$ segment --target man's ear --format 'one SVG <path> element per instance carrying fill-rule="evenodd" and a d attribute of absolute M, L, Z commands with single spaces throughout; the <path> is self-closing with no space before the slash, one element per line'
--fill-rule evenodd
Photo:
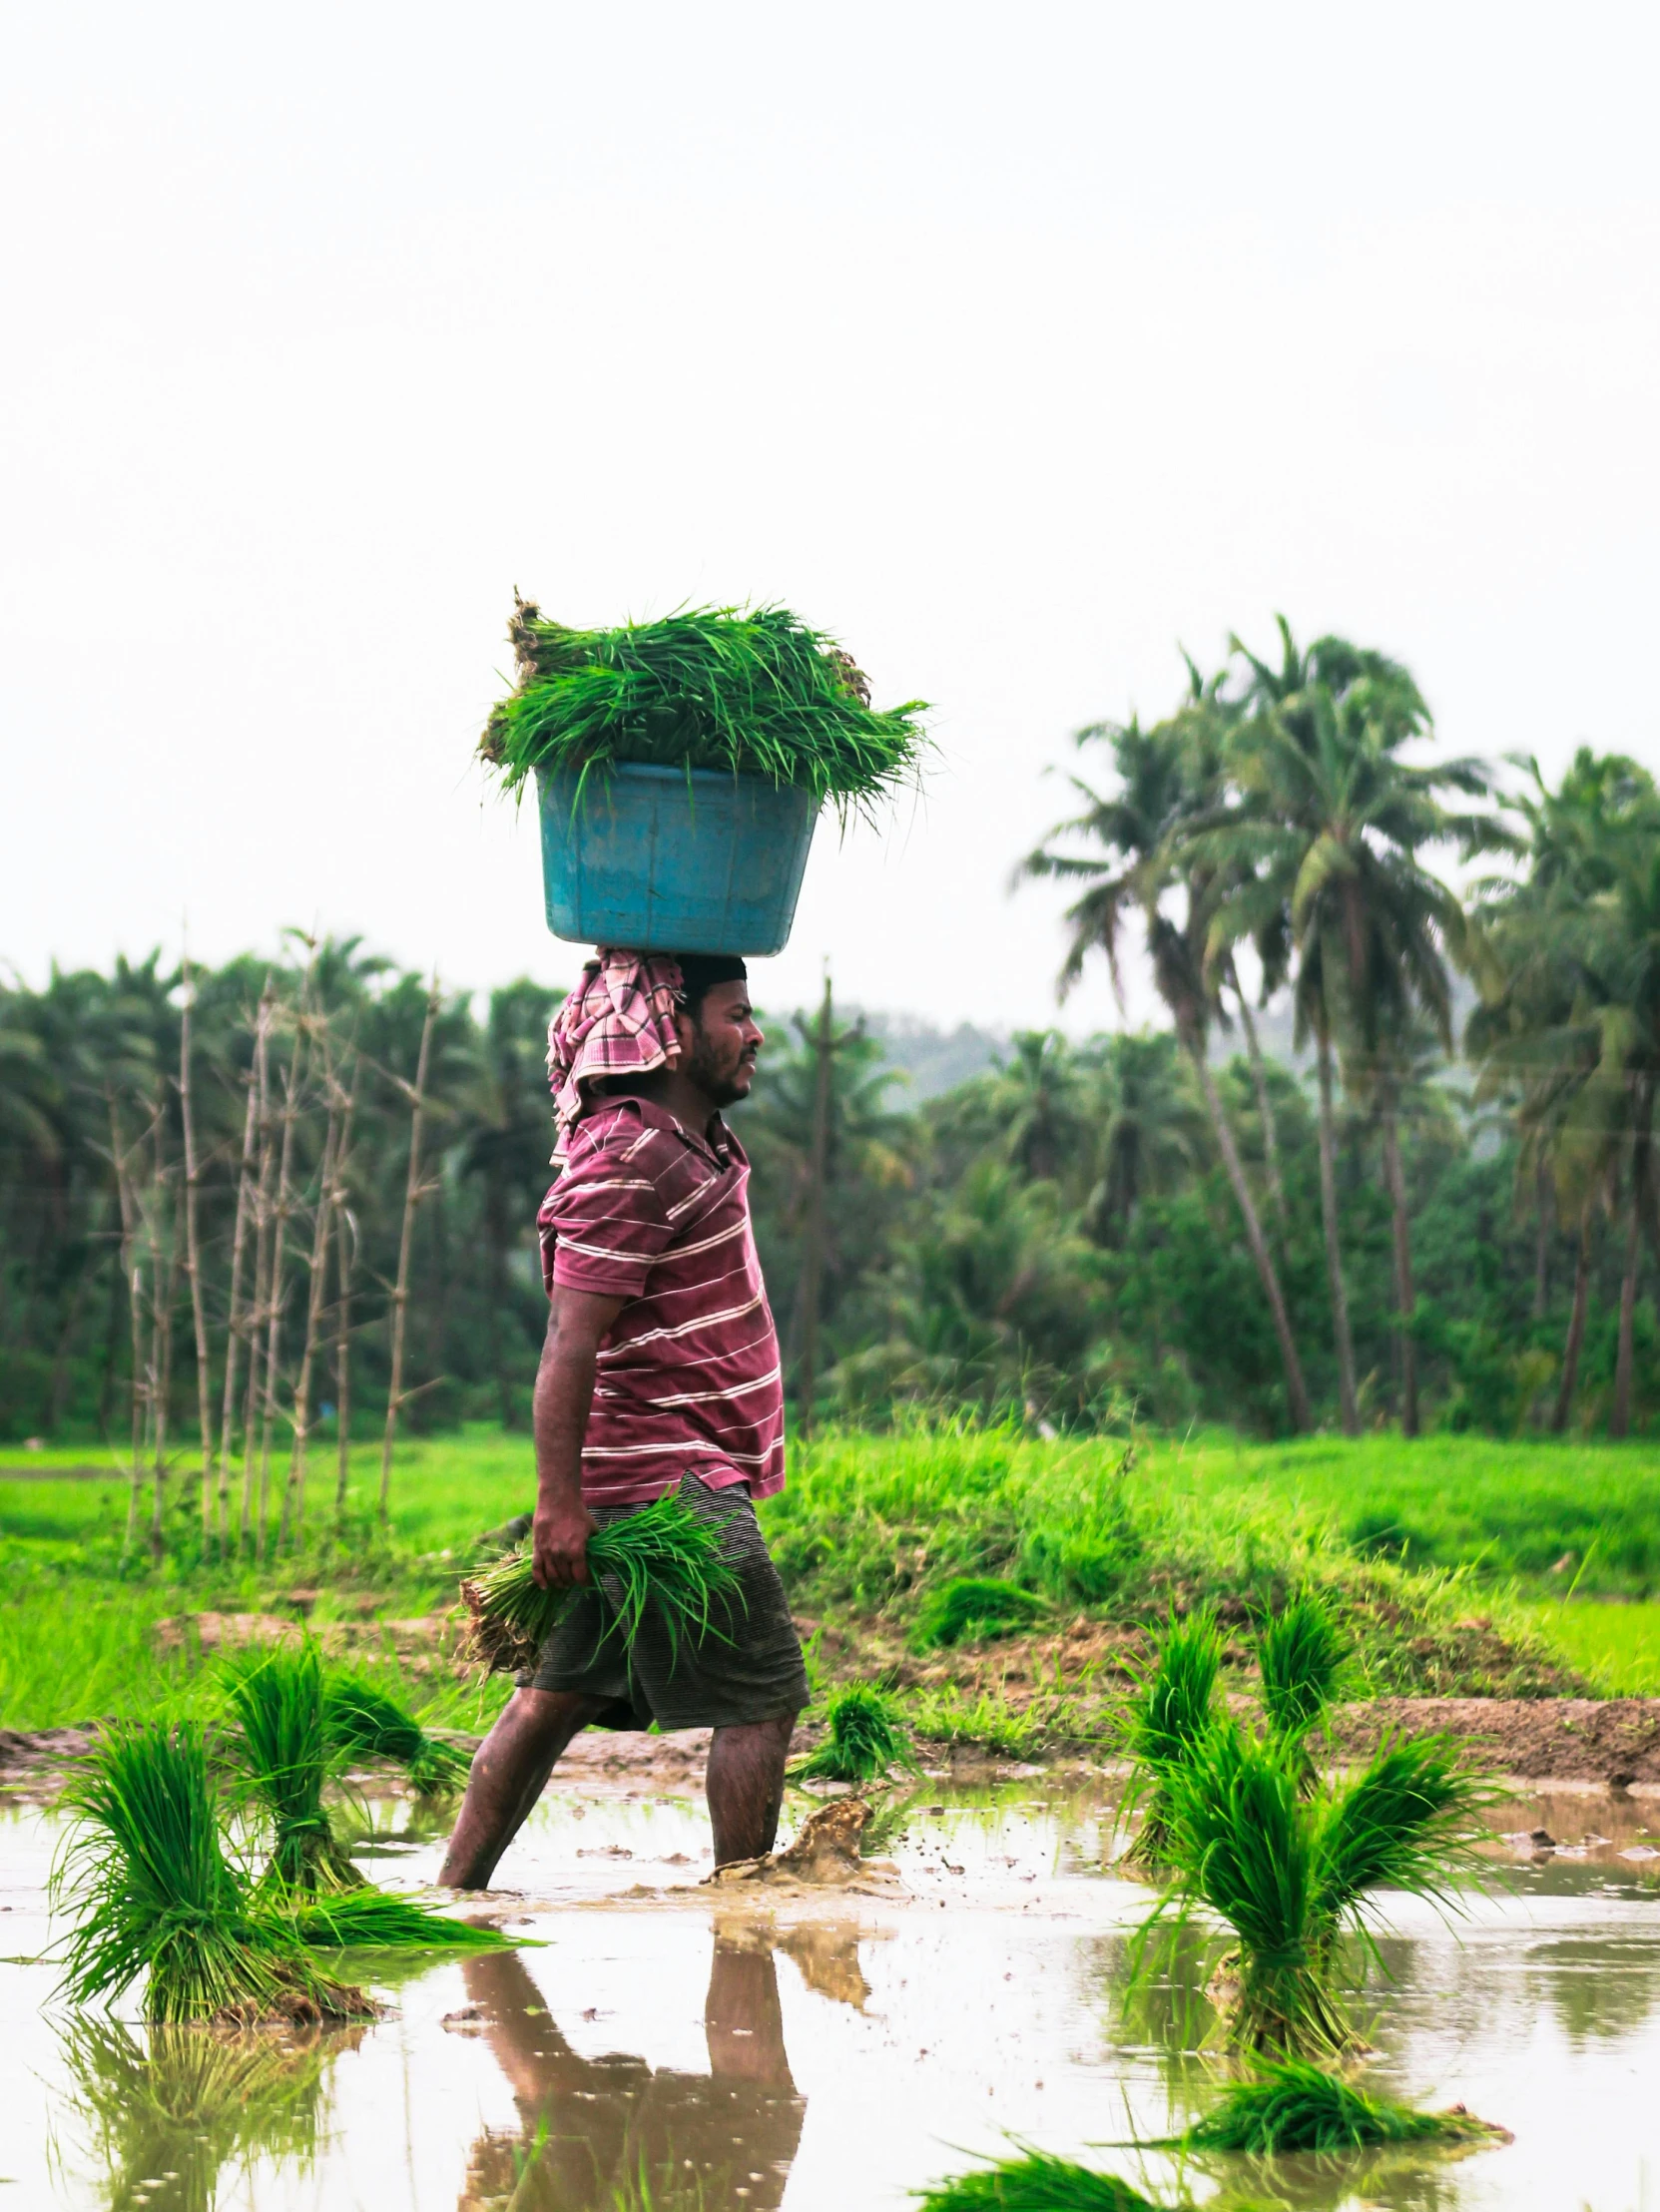
<path fill-rule="evenodd" d="M 693 1017 L 678 1005 L 673 1010 L 675 1030 L 680 1052 L 681 1064 L 685 1064 L 694 1054 L 696 1045 L 697 1025 Z"/>

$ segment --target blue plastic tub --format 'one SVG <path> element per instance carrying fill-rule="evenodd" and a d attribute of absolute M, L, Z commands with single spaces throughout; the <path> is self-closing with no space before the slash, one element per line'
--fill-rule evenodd
<path fill-rule="evenodd" d="M 555 936 L 589 945 L 767 955 L 781 951 L 790 934 L 813 834 L 818 805 L 805 790 L 719 773 L 624 763 L 591 775 L 578 804 L 576 770 L 538 772 L 546 919 Z"/>

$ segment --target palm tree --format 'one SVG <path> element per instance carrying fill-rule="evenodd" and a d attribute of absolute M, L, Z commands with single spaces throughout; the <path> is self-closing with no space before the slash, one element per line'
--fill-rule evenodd
<path fill-rule="evenodd" d="M 1344 1429 L 1359 1433 L 1358 1391 L 1337 1212 L 1334 1059 L 1341 1059 L 1346 1086 L 1376 1100 L 1394 1221 L 1396 1322 L 1405 1431 L 1417 1429 L 1409 1324 L 1410 1256 L 1393 1084 L 1414 1023 L 1426 1023 L 1447 1051 L 1451 1045 L 1451 997 L 1447 958 L 1464 955 L 1464 917 L 1457 898 L 1416 856 L 1427 843 L 1450 842 L 1469 852 L 1504 841 L 1491 815 L 1448 812 L 1441 794 L 1486 795 L 1490 771 L 1474 759 L 1414 767 L 1400 758 L 1401 747 L 1431 731 L 1427 708 L 1407 671 L 1385 657 L 1328 636 L 1301 654 L 1282 616 L 1283 664 L 1276 670 L 1233 643 L 1250 669 L 1241 718 L 1228 733 L 1232 795 L 1189 828 L 1194 847 L 1224 879 L 1205 950 L 1213 971 L 1242 939 L 1253 941 L 1263 965 L 1265 998 L 1293 967 L 1297 1042 L 1315 1041 L 1319 1082 L 1321 1198 Z"/>
<path fill-rule="evenodd" d="M 1143 1197 L 1170 1192 L 1191 1178 L 1206 1156 L 1206 1118 L 1194 1087 L 1185 1079 L 1176 1041 L 1168 1032 L 1145 1035 L 1121 1033 L 1106 1041 L 1100 1065 L 1103 1110 L 1096 1159 L 1096 1181 L 1084 1205 L 1085 1226 L 1102 1242 L 1111 1243 L 1127 1232 Z"/>
<path fill-rule="evenodd" d="M 984 1109 L 998 1127 L 1005 1156 L 1033 1180 L 1058 1181 L 1067 1162 L 1077 1160 L 1092 1136 L 1084 1077 L 1070 1043 L 1058 1031 L 1016 1031 L 1009 1056 L 1000 1059 L 987 1085 Z"/>
<path fill-rule="evenodd" d="M 1532 790 L 1514 802 L 1527 827 L 1527 873 L 1479 885 L 1484 944 L 1491 962 L 1486 1001 L 1468 1025 L 1468 1048 L 1481 1059 L 1483 1092 L 1519 1091 L 1523 1169 L 1549 1168 L 1559 1218 L 1579 1230 L 1579 1253 L 1553 1427 L 1566 1426 L 1586 1323 L 1593 1224 L 1597 1211 L 1627 1209 L 1611 1433 L 1622 1436 L 1629 1428 L 1634 1368 L 1634 1317 L 1642 1239 L 1660 1251 L 1654 1187 L 1653 1122 L 1660 1067 L 1660 796 L 1649 774 L 1629 759 L 1580 750 L 1554 794 L 1528 760 Z"/>
<path fill-rule="evenodd" d="M 1169 721 L 1144 730 L 1139 723 L 1091 725 L 1077 734 L 1078 745 L 1106 744 L 1117 779 L 1117 791 L 1103 797 L 1078 777 L 1071 781 L 1086 805 L 1082 814 L 1055 827 L 1049 837 L 1079 838 L 1096 849 L 1078 854 L 1039 846 L 1022 864 L 1016 875 L 1083 881 L 1089 886 L 1065 914 L 1072 934 L 1059 980 L 1062 994 L 1077 981 L 1090 950 L 1104 951 L 1121 1008 L 1123 1001 L 1119 954 L 1125 915 L 1139 914 L 1158 992 L 1169 1009 L 1197 1080 L 1268 1304 L 1283 1360 L 1292 1427 L 1301 1432 L 1311 1426 L 1308 1396 L 1283 1292 L 1205 1049 L 1210 1025 L 1219 1010 L 1204 956 L 1221 880 L 1215 865 L 1181 849 L 1185 827 L 1219 802 L 1221 731 L 1208 699 L 1191 700 Z M 1165 909 L 1171 893 L 1180 897 L 1179 919 Z"/>

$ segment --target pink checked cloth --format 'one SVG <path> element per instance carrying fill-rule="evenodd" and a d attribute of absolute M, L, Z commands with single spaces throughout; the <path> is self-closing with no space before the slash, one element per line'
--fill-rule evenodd
<path fill-rule="evenodd" d="M 563 1164 L 574 1127 L 593 1104 L 584 1087 L 606 1076 L 641 1074 L 678 1063 L 679 1051 L 674 1024 L 675 997 L 682 987 L 681 969 L 672 955 L 600 947 L 598 957 L 585 963 L 580 983 L 561 1004 L 550 1027 L 547 1064 L 554 1097 L 557 1134 L 553 1162 Z"/>

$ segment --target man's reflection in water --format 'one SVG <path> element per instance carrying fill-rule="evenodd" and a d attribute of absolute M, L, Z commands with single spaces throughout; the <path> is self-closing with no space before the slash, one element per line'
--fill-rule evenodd
<path fill-rule="evenodd" d="M 486 2130 L 474 2145 L 459 2212 L 480 2212 L 512 2200 L 516 2212 L 777 2212 L 800 2139 L 806 2102 L 796 2092 L 785 2049 L 775 1961 L 770 1939 L 717 1931 L 705 2013 L 709 2075 L 652 2069 L 643 2057 L 619 2052 L 585 2059 L 570 2048 L 518 1954 L 506 1952 L 466 1959 L 463 1966 L 469 1998 L 481 2013 L 481 2030 L 512 2088 L 522 2121 L 517 2137 Z M 533 2170 L 528 2170 L 539 2136 L 543 2144 Z"/>

